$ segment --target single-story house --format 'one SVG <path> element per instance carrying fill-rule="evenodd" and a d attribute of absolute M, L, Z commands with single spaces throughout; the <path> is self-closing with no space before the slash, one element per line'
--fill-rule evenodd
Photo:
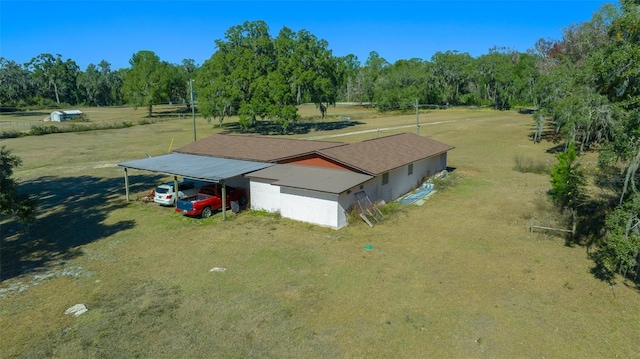
<path fill-rule="evenodd" d="M 434 140 L 409 133 L 403 133 L 356 143 L 348 143 L 274 138 L 250 135 L 214 135 L 178 149 L 177 153 L 250 161 L 274 163 L 275 165 L 244 174 L 244 178 L 248 180 L 251 208 L 278 212 L 284 217 L 338 229 L 347 225 L 347 210 L 356 203 L 355 194 L 364 192 L 371 202 L 382 201 L 389 202 L 418 187 L 426 178 L 447 168 L 447 152 L 454 147 Z"/>
<path fill-rule="evenodd" d="M 79 116 L 83 114 L 82 111 L 78 110 L 66 110 L 62 111 L 55 111 L 50 114 L 50 120 L 54 122 L 59 122 L 71 120 L 73 118 Z"/>
<path fill-rule="evenodd" d="M 389 202 L 420 186 L 424 179 L 447 168 L 447 154 L 453 147 L 435 140 L 409 133 L 403 133 L 354 143 L 277 138 L 253 135 L 213 135 L 182 147 L 167 155 L 119 163 L 125 169 L 125 185 L 128 198 L 127 168 L 131 168 L 208 181 L 224 183 L 246 189 L 249 194 L 251 209 L 262 209 L 272 212 L 278 212 L 284 217 L 337 229 L 347 226 L 347 211 L 358 202 L 356 195 L 362 200 L 363 196 L 371 202 L 384 201 Z"/>

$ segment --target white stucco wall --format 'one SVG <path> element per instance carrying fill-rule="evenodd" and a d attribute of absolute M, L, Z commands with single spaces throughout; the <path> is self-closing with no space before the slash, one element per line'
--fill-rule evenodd
<path fill-rule="evenodd" d="M 281 200 L 281 214 L 283 217 L 333 228 L 340 228 L 339 224 L 338 207 L 338 195 L 298 189 L 282 187 L 280 192 Z"/>
<path fill-rule="evenodd" d="M 250 184 L 250 197 L 251 209 L 258 210 L 265 210 L 271 212 L 281 212 L 280 186 L 272 185 L 268 182 L 257 179 L 251 179 Z"/>
<path fill-rule="evenodd" d="M 418 187 L 426 177 L 432 176 L 446 168 L 446 152 L 444 154 L 414 162 L 413 167 L 413 172 L 410 176 L 408 173 L 408 165 L 400 167 L 389 172 L 389 182 L 385 185 L 382 184 L 382 175 L 373 178 L 362 185 L 362 189 L 358 187 L 351 190 L 354 192 L 364 190 L 372 202 L 383 200 L 388 203 Z"/>
<path fill-rule="evenodd" d="M 430 158 L 421 160 L 413 163 L 413 171 L 411 175 L 409 175 L 409 165 L 403 166 L 394 170 L 389 173 L 390 180 L 388 186 L 391 186 L 391 197 L 384 196 L 385 201 L 389 202 L 398 198 L 418 187 L 423 181 L 425 177 L 429 177 L 445 168 L 441 165 L 442 161 L 440 156 Z"/>

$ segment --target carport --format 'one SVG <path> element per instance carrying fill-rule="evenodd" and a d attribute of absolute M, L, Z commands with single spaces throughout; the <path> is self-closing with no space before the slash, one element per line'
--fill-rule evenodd
<path fill-rule="evenodd" d="M 177 176 L 210 182 L 219 183 L 222 189 L 222 203 L 226 203 L 225 180 L 238 176 L 269 167 L 275 165 L 272 163 L 268 163 L 233 159 L 176 153 L 119 163 L 117 164 L 124 169 L 125 189 L 127 201 L 130 201 L 128 169 L 134 169 L 170 175 L 174 177 L 174 184 L 175 192 L 178 193 L 177 184 Z M 222 206 L 223 221 L 226 218 L 226 206 Z"/>

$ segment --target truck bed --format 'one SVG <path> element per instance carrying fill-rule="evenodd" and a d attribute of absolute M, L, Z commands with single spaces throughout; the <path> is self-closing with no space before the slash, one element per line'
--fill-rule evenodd
<path fill-rule="evenodd" d="M 184 199 L 179 199 L 177 205 L 177 209 L 180 211 L 186 211 L 188 212 L 193 211 L 194 205 L 193 207 L 194 202 L 202 201 L 207 200 L 214 196 L 199 193 L 195 195 L 183 198 Z"/>

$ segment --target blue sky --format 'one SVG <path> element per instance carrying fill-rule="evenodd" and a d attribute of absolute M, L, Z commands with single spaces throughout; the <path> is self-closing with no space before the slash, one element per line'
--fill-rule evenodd
<path fill-rule="evenodd" d="M 561 39 L 561 30 L 571 24 L 587 21 L 604 4 L 618 2 L 597 0 L 567 1 L 499 1 L 461 0 L 439 1 L 434 0 L 412 1 L 212 1 L 66 1 L 0 0 L 0 56 L 23 64 L 41 53 L 61 54 L 63 59 L 72 58 L 84 71 L 88 64 L 106 60 L 112 64 L 112 69 L 128 67 L 131 56 L 139 50 L 152 50 L 163 60 L 174 64 L 191 57 L 200 65 L 215 52 L 214 40 L 223 38 L 226 30 L 245 21 L 265 20 L 274 38 L 284 25 L 295 31 L 306 29 L 319 38 L 327 40 L 335 56 L 354 54 L 364 64 L 370 52 L 374 51 L 391 63 L 401 59 L 419 58 L 428 61 L 435 52 L 451 50 L 468 53 L 475 57 L 486 54 L 493 45 L 508 47 L 523 52 L 533 47 L 538 38 Z"/>

